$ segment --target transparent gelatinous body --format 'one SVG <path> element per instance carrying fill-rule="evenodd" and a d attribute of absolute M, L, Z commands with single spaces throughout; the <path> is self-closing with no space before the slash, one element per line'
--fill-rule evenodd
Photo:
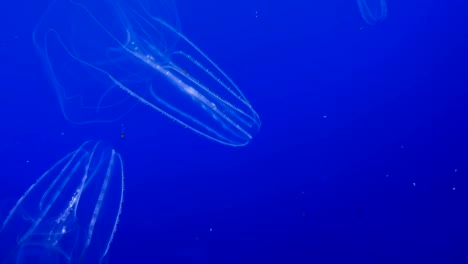
<path fill-rule="evenodd" d="M 123 165 L 120 155 L 113 149 L 101 142 L 86 141 L 76 150 L 68 154 L 49 169 L 33 184 L 17 202 L 0 227 L 0 263 L 98 263 L 102 262 L 107 253 L 114 236 L 122 206 L 124 183 Z"/>
<path fill-rule="evenodd" d="M 177 12 L 174 2 L 170 0 L 56 0 L 50 6 L 39 23 L 34 33 L 34 41 L 45 63 L 47 70 L 58 95 L 62 111 L 68 120 L 78 123 L 115 121 L 132 109 L 136 104 L 143 104 L 201 135 L 223 144 L 234 146 L 246 145 L 259 131 L 261 125 L 259 117 L 239 88 L 220 68 L 186 37 L 180 33 Z"/>
<path fill-rule="evenodd" d="M 357 0 L 357 3 L 362 17 L 365 22 L 369 25 L 374 25 L 386 19 L 387 15 L 387 7 L 386 0 Z"/>

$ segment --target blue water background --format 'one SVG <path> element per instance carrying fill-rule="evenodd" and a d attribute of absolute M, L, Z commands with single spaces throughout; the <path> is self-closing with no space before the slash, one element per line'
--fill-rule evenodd
<path fill-rule="evenodd" d="M 183 33 L 199 46 L 233 78 L 258 112 L 262 121 L 261 133 L 245 148 L 231 148 L 208 141 L 147 108 L 139 107 L 117 123 L 76 126 L 65 121 L 31 40 L 32 29 L 49 2 L 41 1 L 2 1 L 0 48 L 1 85 L 0 106 L 0 195 L 2 216 L 43 171 L 88 139 L 106 139 L 122 154 L 125 164 L 126 186 L 123 213 L 110 253 L 110 263 L 468 263 L 468 104 L 467 1 L 388 1 L 388 18 L 381 24 L 369 28 L 362 20 L 355 1 L 247 1 L 181 0 L 177 2 Z"/>

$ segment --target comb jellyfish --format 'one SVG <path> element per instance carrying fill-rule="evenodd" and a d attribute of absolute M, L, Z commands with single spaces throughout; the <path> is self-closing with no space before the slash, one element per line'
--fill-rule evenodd
<path fill-rule="evenodd" d="M 114 149 L 102 142 L 86 141 L 77 149 L 66 155 L 42 175 L 37 180 L 24 194 L 10 211 L 0 227 L 0 240 L 2 247 L 0 251 L 0 263 L 100 263 L 107 255 L 116 230 L 123 202 L 124 176 L 121 156 Z"/>
<path fill-rule="evenodd" d="M 109 122 L 116 121 L 130 111 L 137 105 L 142 105 L 163 115 L 198 134 L 219 143 L 232 146 L 242 146 L 248 144 L 259 131 L 261 123 L 258 115 L 242 92 L 227 74 L 199 48 L 180 32 L 179 21 L 174 1 L 168 0 L 55 0 L 49 7 L 38 24 L 33 35 L 34 43 L 42 58 L 52 84 L 56 91 L 62 112 L 67 120 L 78 124 L 94 122 Z"/>

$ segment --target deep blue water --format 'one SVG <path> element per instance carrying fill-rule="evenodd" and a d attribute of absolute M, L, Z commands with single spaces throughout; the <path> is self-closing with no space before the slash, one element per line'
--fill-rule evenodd
<path fill-rule="evenodd" d="M 356 1 L 248 1 L 178 0 L 177 5 L 183 33 L 206 52 L 239 86 L 260 116 L 262 123 L 261 131 L 248 146 L 236 148 L 221 145 L 194 134 L 146 107 L 138 107 L 116 123 L 74 125 L 64 119 L 55 94 L 32 42 L 32 31 L 49 3 L 45 1 L 11 1 L 2 3 L 0 50 L 2 91 L 0 98 L 1 145 L 0 210 L 2 218 L 32 183 L 58 160 L 86 140 L 107 140 L 122 155 L 125 168 L 125 197 L 119 225 L 108 258 L 111 263 L 468 263 L 468 111 L 467 104 L 468 70 L 466 2 L 408 1 L 388 0 L 388 18 L 376 26 L 367 26 L 361 18 Z"/>

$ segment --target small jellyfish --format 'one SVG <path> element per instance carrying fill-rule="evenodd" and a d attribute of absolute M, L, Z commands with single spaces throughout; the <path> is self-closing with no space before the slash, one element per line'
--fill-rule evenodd
<path fill-rule="evenodd" d="M 372 26 L 377 24 L 381 22 L 386 19 L 387 15 L 387 5 L 385 0 L 357 0 L 357 2 L 361 15 L 362 19 L 369 25 Z M 362 31 L 362 26 L 361 29 Z"/>

